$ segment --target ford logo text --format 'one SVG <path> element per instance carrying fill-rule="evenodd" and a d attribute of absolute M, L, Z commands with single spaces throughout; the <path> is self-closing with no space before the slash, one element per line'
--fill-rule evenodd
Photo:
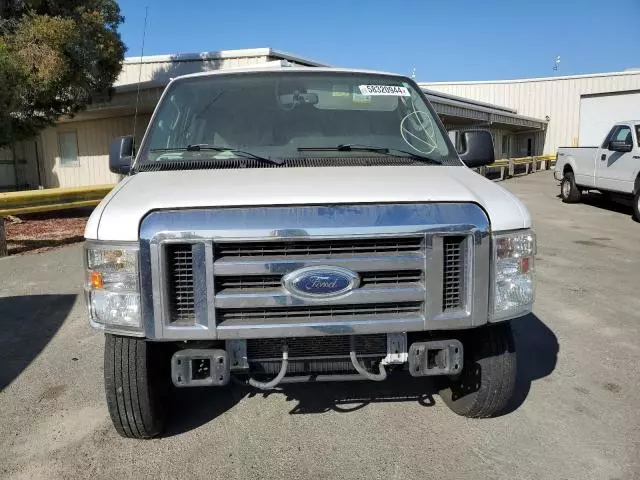
<path fill-rule="evenodd" d="M 296 270 L 286 275 L 283 279 L 283 287 L 293 295 L 300 297 L 313 298 L 331 298 L 345 294 L 358 287 L 359 283 L 359 277 L 356 273 L 344 268 L 327 266 L 321 266 L 317 267 L 308 267 Z"/>

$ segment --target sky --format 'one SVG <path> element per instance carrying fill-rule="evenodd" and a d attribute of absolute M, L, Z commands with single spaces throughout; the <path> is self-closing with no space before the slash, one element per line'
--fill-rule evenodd
<path fill-rule="evenodd" d="M 435 0 L 321 0 L 242 0 L 238 1 L 202 0 L 118 0 L 126 22 L 119 29 L 128 48 L 127 56 L 140 56 L 145 9 L 148 5 L 148 14 L 144 55 L 200 52 L 233 49 L 269 47 L 338 67 L 375 69 L 409 75 L 414 71 L 417 81 L 492 80 L 618 71 L 640 66 L 640 0 Z M 553 68 L 557 55 L 561 58 L 556 72 Z"/>

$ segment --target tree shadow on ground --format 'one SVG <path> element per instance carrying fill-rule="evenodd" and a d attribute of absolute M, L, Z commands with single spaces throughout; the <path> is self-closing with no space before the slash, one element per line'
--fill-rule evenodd
<path fill-rule="evenodd" d="M 84 236 L 75 236 L 57 239 L 45 239 L 11 240 L 7 242 L 9 255 L 21 254 L 35 250 L 56 248 L 59 247 L 69 245 L 76 243 L 84 242 Z"/>
<path fill-rule="evenodd" d="M 40 353 L 46 346 L 66 319 L 74 304 L 77 295 L 31 295 L 7 297 L 0 298 L 0 374 L 0 391 L 10 384 Z"/>
<path fill-rule="evenodd" d="M 409 402 L 428 407 L 436 405 L 437 386 L 429 377 L 414 378 L 404 371 L 395 372 L 384 382 L 357 381 L 353 382 L 333 382 L 294 384 L 285 384 L 275 390 L 263 392 L 243 385 L 233 384 L 225 388 L 197 389 L 181 389 L 175 391 L 173 409 L 175 413 L 166 435 L 171 436 L 186 432 L 207 423 L 228 410 L 245 398 L 257 396 L 267 397 L 280 394 L 289 402 L 295 402 L 288 412 L 293 415 L 326 413 L 330 411 L 342 413 L 354 412 L 374 403 L 400 403 Z M 556 336 L 536 315 L 530 314 L 512 322 L 516 342 L 518 376 L 512 400 L 504 411 L 499 416 L 511 413 L 520 407 L 527 398 L 532 383 L 551 374 L 555 368 L 559 348 Z"/>

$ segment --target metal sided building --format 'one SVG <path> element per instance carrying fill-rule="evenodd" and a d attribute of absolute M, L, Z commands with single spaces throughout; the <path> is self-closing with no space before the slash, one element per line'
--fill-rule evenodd
<path fill-rule="evenodd" d="M 457 132 L 475 128 L 489 129 L 494 139 L 494 153 L 497 158 L 522 157 L 542 154 L 547 126 L 546 120 L 520 115 L 517 110 L 444 93 L 425 88 L 421 85 L 422 89 L 450 134 L 453 141 L 457 143 Z"/>
<path fill-rule="evenodd" d="M 547 120 L 548 125 L 541 154 L 555 154 L 559 146 L 575 146 L 595 143 L 594 135 L 580 134 L 585 131 L 585 125 L 594 121 L 591 117 L 598 114 L 604 104 L 613 105 L 613 99 L 601 100 L 600 105 L 593 109 L 594 97 L 608 97 L 615 95 L 619 104 L 628 103 L 632 95 L 637 94 L 640 89 L 640 71 L 636 70 L 618 72 L 558 77 L 492 81 L 473 81 L 420 83 L 423 88 L 449 95 L 455 95 L 482 102 L 488 102 L 516 110 L 519 114 Z M 503 140 L 506 147 L 511 140 Z M 617 118 L 616 121 L 625 120 L 630 118 Z M 640 116 L 639 111 L 634 117 Z M 518 151 L 523 151 L 519 146 Z"/>

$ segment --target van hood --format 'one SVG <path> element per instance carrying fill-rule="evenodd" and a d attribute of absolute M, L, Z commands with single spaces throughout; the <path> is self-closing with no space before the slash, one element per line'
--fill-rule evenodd
<path fill-rule="evenodd" d="M 376 203 L 413 202 L 471 202 L 480 205 L 487 213 L 493 232 L 531 227 L 531 218 L 523 204 L 510 192 L 463 166 L 384 166 L 380 167 L 329 167 L 264 169 L 196 170 L 139 173 L 126 178 L 116 186 L 94 211 L 87 224 L 85 234 L 86 239 L 118 241 L 137 241 L 141 220 L 151 211 L 166 209 L 279 205 Z"/>

